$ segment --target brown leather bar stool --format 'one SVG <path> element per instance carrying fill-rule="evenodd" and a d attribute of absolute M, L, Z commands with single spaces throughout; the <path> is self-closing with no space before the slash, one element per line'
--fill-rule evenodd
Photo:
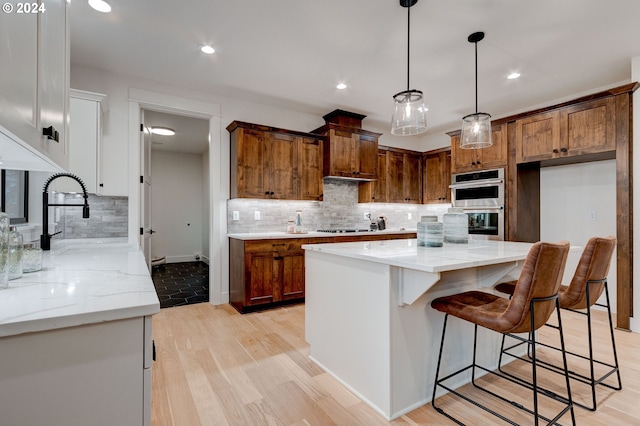
<path fill-rule="evenodd" d="M 563 241 L 557 244 L 540 242 L 534 244 L 528 254 L 517 282 L 511 299 L 479 291 L 470 291 L 434 299 L 431 303 L 432 308 L 445 313 L 441 342 L 436 371 L 432 402 L 434 409 L 459 424 L 464 424 L 436 405 L 436 390 L 440 387 L 476 406 L 511 424 L 517 423 L 448 386 L 444 382 L 470 369 L 472 385 L 508 404 L 534 415 L 536 426 L 541 418 L 550 424 L 554 424 L 570 410 L 573 425 L 575 425 L 575 418 L 566 363 L 566 358 L 563 354 L 567 397 L 563 397 L 543 391 L 537 384 L 537 369 L 535 349 L 535 331 L 546 323 L 553 312 L 557 312 L 558 323 L 561 324 L 557 293 L 559 289 L 569 250 L 569 242 Z M 478 325 L 525 342 L 532 341 L 532 383 L 515 377 L 506 375 L 477 364 L 476 357 Z M 451 315 L 474 324 L 473 360 L 471 364 L 440 379 L 440 371 L 448 317 Z M 510 381 L 533 391 L 533 411 L 517 402 L 479 385 L 476 381 L 476 369 Z M 561 402 L 566 405 L 552 420 L 539 413 L 538 394 Z M 561 326 L 558 330 L 562 348 L 564 348 L 564 337 Z M 528 333 L 530 337 L 526 339 L 512 333 Z"/>
<path fill-rule="evenodd" d="M 616 244 L 616 236 L 604 237 L 592 237 L 587 243 L 582 254 L 572 280 L 568 286 L 561 286 L 558 292 L 558 301 L 560 308 L 586 316 L 588 331 L 588 357 L 569 351 L 565 353 L 589 361 L 589 377 L 570 369 L 570 378 L 589 385 L 591 389 L 591 405 L 589 406 L 573 401 L 575 404 L 592 411 L 597 410 L 596 389 L 597 384 L 619 391 L 622 387 L 616 348 L 607 281 L 607 276 Z M 609 327 L 614 364 L 593 358 L 593 330 L 591 309 L 593 305 L 606 308 L 608 313 Z M 497 291 L 511 295 L 516 287 L 514 282 L 500 284 L 495 287 Z M 505 354 L 529 361 L 510 352 L 514 348 L 520 346 L 521 342 L 505 349 L 503 340 L 501 355 Z M 562 372 L 562 368 L 538 359 L 538 363 L 555 372 Z M 606 372 L 599 377 L 595 378 L 595 364 L 606 367 Z M 614 373 L 617 377 L 617 384 L 613 385 L 602 382 Z M 558 347 L 539 342 L 538 345 L 557 350 Z M 606 303 L 602 304 L 597 302 L 604 291 Z M 550 324 L 545 324 L 550 327 L 558 327 Z M 498 367 L 501 369 L 501 358 Z"/>

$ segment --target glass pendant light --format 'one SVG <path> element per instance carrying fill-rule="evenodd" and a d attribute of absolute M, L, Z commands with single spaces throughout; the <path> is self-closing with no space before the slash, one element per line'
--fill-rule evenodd
<path fill-rule="evenodd" d="M 427 109 L 424 104 L 423 95 L 422 91 L 409 89 L 410 39 L 410 8 L 417 3 L 418 0 L 399 0 L 401 6 L 407 8 L 408 18 L 407 69 L 407 90 L 398 93 L 393 96 L 395 108 L 392 118 L 391 129 L 391 134 L 402 136 L 416 135 L 427 131 L 426 113 Z"/>
<path fill-rule="evenodd" d="M 468 38 L 468 42 L 475 44 L 475 91 L 476 113 L 467 115 L 463 119 L 460 143 L 460 147 L 466 149 L 472 149 L 485 148 L 492 145 L 491 117 L 488 113 L 478 112 L 478 89 L 477 78 L 478 74 L 477 67 L 477 43 L 484 39 L 484 32 L 478 32 L 471 34 Z"/>

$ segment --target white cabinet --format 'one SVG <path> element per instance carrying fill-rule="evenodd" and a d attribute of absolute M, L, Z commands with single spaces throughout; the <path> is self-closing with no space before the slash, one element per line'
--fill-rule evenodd
<path fill-rule="evenodd" d="M 32 333 L 28 333 L 0 338 L 2 357 L 0 364 L 0 394 L 2 418 L 0 425 L 150 425 L 150 378 L 152 358 L 151 317 L 145 316 Z"/>
<path fill-rule="evenodd" d="M 69 103 L 69 172 L 81 178 L 85 184 L 89 193 L 102 195 L 101 143 L 103 106 L 107 95 L 71 89 Z M 79 185 L 71 179 L 59 179 L 53 182 L 53 190 L 60 192 L 79 192 Z"/>
<path fill-rule="evenodd" d="M 58 171 L 67 167 L 68 163 L 67 140 L 67 119 L 69 76 L 69 41 L 68 2 L 64 0 L 41 0 L 44 11 L 39 13 L 0 13 L 0 131 L 5 139 L 17 143 L 26 149 L 17 152 L 24 153 L 24 158 L 11 158 L 3 159 L 10 167 L 13 161 L 30 163 L 33 153 L 42 160 L 40 167 L 36 165 L 33 169 Z M 50 129 L 51 137 L 43 136 L 43 129 Z"/>

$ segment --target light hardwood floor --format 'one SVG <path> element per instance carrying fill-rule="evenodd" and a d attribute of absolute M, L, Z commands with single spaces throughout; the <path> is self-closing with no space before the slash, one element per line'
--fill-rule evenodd
<path fill-rule="evenodd" d="M 428 404 L 389 423 L 308 359 L 309 347 L 304 340 L 304 305 L 296 305 L 263 312 L 241 315 L 228 305 L 216 306 L 203 303 L 161 310 L 153 319 L 153 332 L 157 353 L 152 372 L 152 424 L 156 426 L 245 425 L 446 425 L 454 424 L 438 413 Z M 640 334 L 615 330 L 623 380 L 623 390 L 618 392 L 599 386 L 597 392 L 599 406 L 596 413 L 577 407 L 575 412 L 578 425 L 623 425 L 640 424 Z M 438 404 L 470 425 L 505 424 L 478 409 L 445 396 L 438 399 Z M 586 330 L 583 318 L 571 313 L 563 316 L 568 341 L 583 340 Z M 533 424 L 533 419 L 489 400 L 468 385 L 463 389 L 522 424 Z M 483 377 L 485 385 L 525 398 L 531 398 L 527 390 Z M 596 312 L 599 323 L 596 347 L 608 355 L 604 312 Z M 574 398 L 586 402 L 589 394 L 587 387 L 574 385 Z M 564 384 L 561 376 L 541 373 L 551 387 Z M 555 334 L 549 327 L 542 327 L 541 337 L 552 339 Z M 567 414 L 561 424 L 571 424 Z M 512 364 L 514 371 L 520 369 Z"/>

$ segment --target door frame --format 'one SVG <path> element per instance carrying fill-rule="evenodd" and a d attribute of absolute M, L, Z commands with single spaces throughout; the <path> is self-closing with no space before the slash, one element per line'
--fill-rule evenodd
<path fill-rule="evenodd" d="M 140 111 L 145 109 L 209 120 L 209 213 L 208 223 L 209 233 L 209 300 L 213 305 L 229 303 L 229 247 L 227 235 L 227 201 L 229 197 L 229 144 L 222 144 L 221 110 L 220 105 L 199 100 L 134 88 L 129 88 L 128 94 L 129 110 L 129 135 L 128 139 L 129 179 L 129 191 L 128 242 L 139 245 L 140 212 L 139 206 L 141 193 L 139 180 L 140 172 Z"/>

